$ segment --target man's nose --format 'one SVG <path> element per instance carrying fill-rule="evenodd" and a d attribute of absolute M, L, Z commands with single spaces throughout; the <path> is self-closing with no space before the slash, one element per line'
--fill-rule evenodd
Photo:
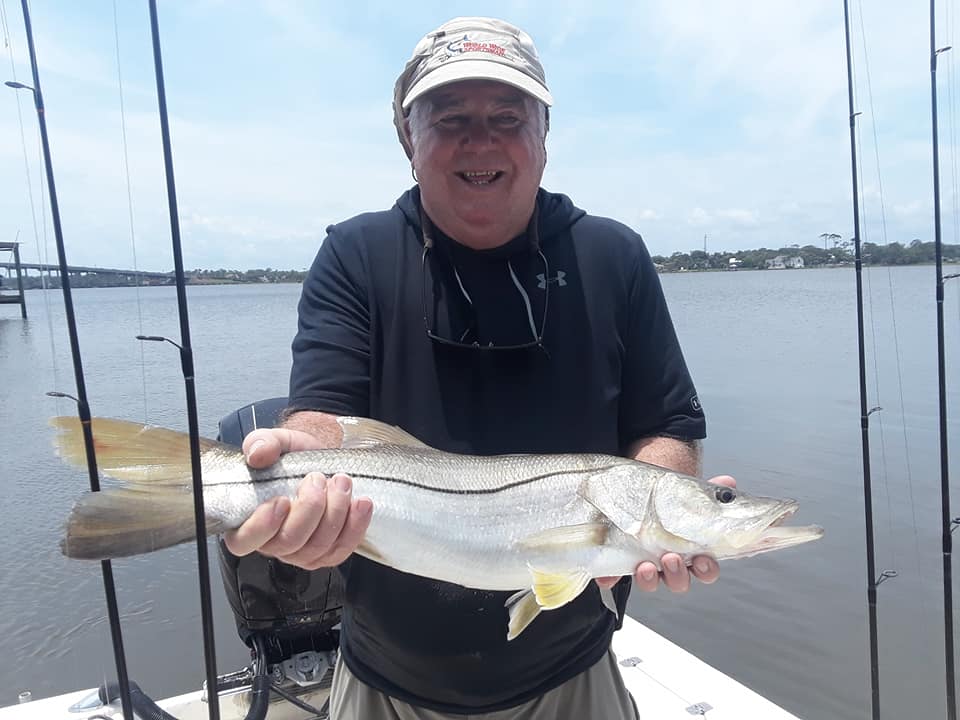
<path fill-rule="evenodd" d="M 467 126 L 461 142 L 464 145 L 468 145 L 472 148 L 481 147 L 495 143 L 497 138 L 496 132 L 489 122 L 481 119 L 477 119 L 470 122 Z"/>

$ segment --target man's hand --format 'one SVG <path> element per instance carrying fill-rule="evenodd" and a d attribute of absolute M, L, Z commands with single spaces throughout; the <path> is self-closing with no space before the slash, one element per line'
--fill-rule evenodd
<path fill-rule="evenodd" d="M 334 566 L 342 562 L 357 548 L 365 533 L 372 515 L 373 503 L 369 498 L 352 499 L 352 479 L 342 473 L 329 478 L 320 473 L 309 473 L 300 484 L 296 498 L 279 497 L 261 504 L 239 528 L 225 533 L 225 544 L 234 555 L 242 556 L 257 551 L 308 570 Z M 280 428 L 254 430 L 244 440 L 243 449 L 247 463 L 253 468 L 263 468 L 275 463 L 284 452 L 325 448 L 315 436 L 303 431 Z"/>
<path fill-rule="evenodd" d="M 713 558 L 706 556 L 698 556 L 693 559 L 691 568 L 687 568 L 681 556 L 675 553 L 666 553 L 661 558 L 662 571 L 658 571 L 656 566 L 651 562 L 643 562 L 638 565 L 633 575 L 635 586 L 642 591 L 649 592 L 656 591 L 661 581 L 671 592 L 685 592 L 690 589 L 691 577 L 695 577 L 702 583 L 711 584 L 719 578 L 719 566 Z M 709 482 L 732 487 L 736 486 L 736 480 L 727 474 L 710 478 Z M 620 577 L 606 577 L 595 580 L 601 587 L 608 588 L 614 586 Z"/>

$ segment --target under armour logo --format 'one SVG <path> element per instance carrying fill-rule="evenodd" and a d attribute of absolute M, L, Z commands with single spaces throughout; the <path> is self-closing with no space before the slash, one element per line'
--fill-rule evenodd
<path fill-rule="evenodd" d="M 567 285 L 567 283 L 564 278 L 566 274 L 564 271 L 557 271 L 555 277 L 546 278 L 545 273 L 537 274 L 538 282 L 538 287 L 545 290 L 547 282 L 556 284 L 561 287 Z"/>

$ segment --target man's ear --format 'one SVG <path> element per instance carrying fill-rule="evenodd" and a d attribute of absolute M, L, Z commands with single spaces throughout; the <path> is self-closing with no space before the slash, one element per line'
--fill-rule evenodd
<path fill-rule="evenodd" d="M 398 137 L 408 159 L 412 161 L 414 154 L 408 117 L 403 117 L 402 121 L 395 115 L 395 126 L 397 130 Z"/>

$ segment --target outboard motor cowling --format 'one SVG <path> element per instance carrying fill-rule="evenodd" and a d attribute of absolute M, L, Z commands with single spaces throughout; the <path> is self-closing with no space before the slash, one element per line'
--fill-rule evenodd
<path fill-rule="evenodd" d="M 278 663 L 298 653 L 310 651 L 322 652 L 335 651 L 339 644 L 338 626 L 341 618 L 343 592 L 340 574 L 335 568 L 308 571 L 256 553 L 241 558 L 229 552 L 221 538 L 218 542 L 222 577 L 227 597 L 233 610 L 240 638 L 250 647 L 254 648 L 253 635 L 259 635 L 267 652 L 267 663 Z M 219 441 L 240 447 L 246 434 L 257 428 L 274 427 L 279 421 L 288 399 L 281 397 L 252 403 L 222 418 L 219 424 Z"/>

